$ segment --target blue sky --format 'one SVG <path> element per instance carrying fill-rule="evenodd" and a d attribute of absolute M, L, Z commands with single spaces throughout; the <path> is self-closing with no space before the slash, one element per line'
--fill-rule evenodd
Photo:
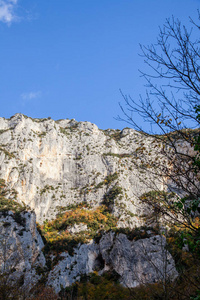
<path fill-rule="evenodd" d="M 79 121 L 89 121 L 96 124 L 100 128 L 122 128 L 128 126 L 114 119 L 120 112 L 118 102 L 123 100 L 118 89 L 137 98 L 139 94 L 145 93 L 144 82 L 137 69 L 145 70 L 142 57 L 137 56 L 140 52 L 139 43 L 146 45 L 156 42 L 159 29 L 168 17 L 173 15 L 188 25 L 188 16 L 197 19 L 197 10 L 200 5 L 200 0 L 48 0 L 0 0 L 0 87 L 1 117 L 9 117 L 18 112 L 34 117 L 42 118 L 51 116 L 53 119 L 74 118 Z"/>

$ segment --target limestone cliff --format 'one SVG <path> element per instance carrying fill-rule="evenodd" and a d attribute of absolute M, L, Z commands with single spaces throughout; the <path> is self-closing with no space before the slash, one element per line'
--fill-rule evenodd
<path fill-rule="evenodd" d="M 97 271 L 101 274 L 110 271 L 115 271 L 119 277 L 120 283 L 126 287 L 132 288 L 145 283 L 162 282 L 175 279 L 178 274 L 176 270 L 174 261 L 171 255 L 166 249 L 166 241 L 164 237 L 155 234 L 151 231 L 146 232 L 146 237 L 131 240 L 124 234 L 111 231 L 104 233 L 97 243 L 93 240 L 86 244 L 80 244 L 74 248 L 74 252 L 72 256 L 67 252 L 63 252 L 57 257 L 50 254 L 51 262 L 51 267 L 47 266 L 47 260 L 42 251 L 44 245 L 40 235 L 36 229 L 35 216 L 34 212 L 27 212 L 15 213 L 9 211 L 0 213 L 0 260 L 1 272 L 6 281 L 6 285 L 11 285 L 18 283 L 18 288 L 28 296 L 31 289 L 39 283 L 40 279 L 46 280 L 46 284 L 53 287 L 57 294 L 61 289 L 69 286 L 76 281 L 80 280 L 81 276 L 87 274 Z M 0 280 L 0 288 L 2 282 Z"/>
<path fill-rule="evenodd" d="M 152 181 L 156 189 L 164 189 L 163 183 L 148 174 L 143 168 L 142 163 L 136 166 L 137 156 L 137 147 L 147 146 L 153 157 L 157 157 L 151 137 L 145 137 L 133 129 L 115 130 L 101 130 L 95 125 L 88 122 L 78 122 L 74 120 L 63 120 L 55 121 L 51 119 L 31 119 L 19 113 L 8 119 L 0 118 L 0 178 L 5 179 L 6 183 L 18 193 L 18 201 L 27 205 L 36 212 L 37 220 L 41 223 L 47 219 L 54 219 L 60 208 L 66 207 L 71 204 L 75 204 L 84 201 L 92 207 L 100 206 L 106 194 L 112 193 L 112 187 L 121 187 L 120 193 L 114 195 L 110 208 L 113 214 L 119 218 L 118 225 L 123 227 L 140 225 L 143 221 L 138 217 L 144 212 L 137 197 L 152 188 Z"/>
<path fill-rule="evenodd" d="M 0 213 L 0 273 L 2 274 L 0 282 L 0 288 L 3 284 L 11 286 L 19 282 L 18 286 L 24 293 L 28 292 L 37 284 L 40 277 L 37 272 L 37 268 L 44 268 L 46 261 L 42 251 L 44 244 L 41 237 L 36 228 L 36 221 L 35 214 L 32 212 L 13 213 L 12 211 L 4 211 Z"/>
<path fill-rule="evenodd" d="M 153 189 L 167 191 L 167 183 L 148 171 L 148 166 L 144 166 L 142 160 L 138 157 L 137 150 L 147 149 L 152 159 L 163 159 L 162 154 L 156 149 L 153 137 L 145 137 L 140 133 L 132 129 L 114 130 L 101 130 L 95 125 L 88 122 L 78 122 L 74 120 L 31 119 L 21 114 L 17 114 L 9 119 L 0 118 L 0 178 L 3 189 L 0 219 L 0 259 L 2 273 L 5 268 L 10 268 L 9 283 L 14 278 L 25 278 L 21 286 L 27 286 L 29 291 L 42 278 L 58 292 L 63 287 L 69 286 L 83 275 L 97 270 L 99 274 L 109 271 L 114 271 L 118 274 L 120 282 L 125 286 L 131 288 L 141 284 L 167 280 L 169 276 L 172 280 L 178 275 L 171 254 L 166 249 L 166 239 L 150 230 L 141 230 L 139 237 L 133 231 L 131 238 L 118 229 L 127 227 L 132 229 L 147 222 L 146 217 L 149 213 L 148 207 L 141 203 L 141 196 Z M 48 239 L 45 248 L 41 237 L 36 228 L 35 217 L 40 224 L 46 221 L 42 228 L 44 233 L 48 232 Z M 8 204 L 12 199 L 26 207 L 26 211 L 15 212 Z M 9 249 L 6 259 L 4 254 L 5 246 Z M 98 232 L 98 239 L 93 239 Z M 70 243 L 74 245 L 70 251 Z M 55 220 L 50 223 L 46 220 Z"/>

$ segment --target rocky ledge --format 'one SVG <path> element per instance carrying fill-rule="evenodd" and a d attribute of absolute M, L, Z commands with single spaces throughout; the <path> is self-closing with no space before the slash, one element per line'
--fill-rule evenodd
<path fill-rule="evenodd" d="M 136 236 L 132 240 L 122 233 L 110 231 L 106 233 L 102 234 L 98 242 L 93 240 L 86 244 L 79 244 L 74 249 L 73 256 L 66 252 L 59 253 L 59 257 L 53 254 L 43 253 L 44 244 L 40 235 L 36 227 L 34 212 L 28 212 L 14 213 L 9 211 L 0 214 L 0 241 L 1 245 L 0 250 L 0 263 L 3 274 L 7 276 L 6 280 L 11 285 L 19 282 L 20 289 L 26 289 L 27 293 L 39 282 L 45 279 L 46 285 L 53 287 L 56 293 L 80 279 L 82 275 L 89 274 L 96 271 L 101 275 L 106 272 L 116 272 L 120 283 L 126 287 L 131 288 L 142 284 L 158 282 L 164 282 L 175 279 L 178 274 L 176 270 L 174 261 L 171 255 L 166 249 L 166 241 L 163 236 L 157 235 L 149 230 L 146 234 L 147 238 Z M 52 260 L 49 264 L 49 256 Z"/>

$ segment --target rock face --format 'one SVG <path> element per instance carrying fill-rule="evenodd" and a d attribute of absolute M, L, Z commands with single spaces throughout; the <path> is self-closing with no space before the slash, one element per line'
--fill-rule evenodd
<path fill-rule="evenodd" d="M 88 122 L 77 122 L 73 120 L 31 119 L 19 113 L 9 119 L 0 118 L 0 179 L 5 181 L 8 187 L 6 197 L 11 200 L 14 194 L 18 203 L 23 204 L 36 212 L 27 212 L 15 213 L 11 211 L 1 211 L 0 216 L 0 264 L 2 274 L 8 269 L 9 281 L 22 278 L 21 286 L 27 286 L 27 291 L 36 285 L 42 274 L 46 273 L 45 277 L 47 284 L 59 292 L 61 288 L 69 286 L 83 275 L 97 270 L 100 275 L 107 271 L 115 271 L 118 275 L 121 283 L 126 287 L 134 287 L 144 283 L 150 283 L 160 281 L 164 282 L 169 278 L 174 279 L 177 275 L 174 262 L 169 252 L 165 249 L 166 241 L 164 237 L 154 234 L 150 231 L 145 238 L 129 240 L 125 234 L 112 231 L 103 233 L 97 244 L 92 238 L 88 244 L 78 244 L 72 256 L 67 252 L 61 253 L 59 262 L 52 254 L 51 259 L 51 271 L 42 250 L 44 245 L 41 237 L 36 228 L 36 218 L 39 223 L 54 219 L 58 213 L 68 211 L 72 206 L 83 202 L 91 209 L 99 207 L 103 202 L 118 221 L 117 227 L 126 227 L 133 228 L 145 224 L 142 216 L 146 215 L 147 207 L 142 206 L 140 201 L 139 196 L 151 190 L 153 185 L 156 190 L 166 190 L 168 185 L 146 171 L 137 154 L 137 149 L 147 148 L 153 159 L 158 159 L 158 152 L 152 142 L 153 138 L 144 136 L 132 129 L 102 131 L 95 125 Z M 73 235 L 86 232 L 88 228 L 85 222 L 81 221 L 77 224 L 69 223 L 66 232 Z M 106 218 L 105 214 L 102 218 Z"/>
<path fill-rule="evenodd" d="M 116 130 L 109 129 L 105 131 L 101 130 L 95 125 L 88 122 L 77 122 L 73 120 L 65 120 L 55 121 L 51 119 L 31 119 L 19 113 L 8 119 L 0 118 L 0 178 L 4 179 L 9 186 L 18 192 L 18 201 L 27 205 L 35 211 L 38 222 L 42 223 L 45 219 L 54 219 L 60 208 L 84 201 L 93 207 L 100 205 L 105 195 L 116 185 L 121 187 L 122 192 L 113 199 L 112 210 L 115 216 L 119 217 L 119 226 L 123 227 L 141 225 L 142 221 L 138 218 L 142 213 L 142 208 L 138 201 L 138 196 L 149 190 L 148 186 L 152 185 L 152 181 L 157 190 L 165 188 L 162 182 L 150 175 L 142 168 L 142 164 L 136 167 L 135 162 L 138 158 L 136 149 L 143 144 L 150 149 L 152 157 L 156 157 L 154 148 L 151 144 L 153 138 L 144 136 L 132 129 Z M 117 177 L 108 185 L 105 177 L 117 173 Z"/>
<path fill-rule="evenodd" d="M 104 234 L 97 244 L 92 240 L 87 244 L 83 244 L 74 249 L 74 254 L 70 256 L 68 252 L 63 252 L 60 256 L 60 261 L 53 267 L 51 271 L 47 271 L 46 260 L 43 254 L 42 249 L 44 246 L 42 239 L 36 228 L 35 215 L 33 212 L 23 212 L 19 214 L 15 214 L 10 211 L 0 214 L 0 259 L 1 273 L 8 274 L 7 283 L 11 284 L 19 279 L 21 283 L 21 289 L 25 288 L 27 292 L 36 284 L 41 277 L 41 270 L 46 270 L 47 285 L 52 286 L 57 294 L 63 286 L 65 288 L 80 279 L 81 275 L 88 274 L 97 271 L 101 274 L 108 271 L 114 271 L 119 275 L 120 281 L 125 287 L 135 287 L 143 283 L 151 283 L 160 281 L 165 282 L 169 279 L 173 280 L 178 274 L 176 270 L 174 262 L 169 252 L 165 250 L 166 242 L 165 238 L 158 235 L 152 236 L 151 231 L 148 238 L 130 241 L 125 234 L 116 234 L 111 231 Z M 55 257 L 52 257 L 53 265 Z"/>
<path fill-rule="evenodd" d="M 38 281 L 40 277 L 37 273 L 37 268 L 44 268 L 46 261 L 42 251 L 41 251 L 44 246 L 42 239 L 36 228 L 36 215 L 32 212 L 27 212 L 16 214 L 10 211 L 7 212 L 1 212 L 0 215 L 0 269 L 3 274 L 7 276 L 6 280 L 7 280 L 6 284 L 14 282 L 15 283 L 20 280 L 21 284 L 20 283 L 21 288 L 25 287 L 28 292 Z"/>
<path fill-rule="evenodd" d="M 92 241 L 90 244 L 85 244 L 81 245 L 75 249 L 73 257 L 66 253 L 61 254 L 62 259 L 50 273 L 48 277 L 48 281 L 47 284 L 51 286 L 58 292 L 61 290 L 61 286 L 65 287 L 69 286 L 76 281 L 79 280 L 81 275 L 92 273 L 96 268 L 97 264 L 97 260 L 99 253 L 99 246 Z"/>
<path fill-rule="evenodd" d="M 104 270 L 114 269 L 120 276 L 120 280 L 123 285 L 129 287 L 135 287 L 143 283 L 149 283 L 161 281 L 166 282 L 169 278 L 174 279 L 177 275 L 174 262 L 169 252 L 165 250 L 166 242 L 164 237 L 158 235 L 143 239 L 140 239 L 136 241 L 130 241 L 125 234 L 120 234 L 116 236 L 111 232 L 102 237 L 100 241 L 100 252 L 105 262 Z"/>
<path fill-rule="evenodd" d="M 54 287 L 55 291 L 59 292 L 62 286 L 64 287 L 69 286 L 74 282 L 80 279 L 80 276 L 84 274 L 88 274 L 96 270 L 101 274 L 107 271 L 115 271 L 119 276 L 121 284 L 130 288 L 146 283 L 152 283 L 160 281 L 164 283 L 170 279 L 172 280 L 176 278 L 178 274 L 175 267 L 174 261 L 170 253 L 165 249 L 166 243 L 165 238 L 158 235 L 135 241 L 130 241 L 125 234 L 121 234 L 116 235 L 113 231 L 106 233 L 100 240 L 98 245 L 93 241 L 89 244 L 80 245 L 75 251 L 74 255 L 70 256 L 67 252 L 62 254 L 62 259 L 50 273 L 48 279 L 48 284 Z"/>

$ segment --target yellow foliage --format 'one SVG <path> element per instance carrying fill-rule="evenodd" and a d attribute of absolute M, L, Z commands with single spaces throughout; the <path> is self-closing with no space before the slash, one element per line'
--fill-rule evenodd
<path fill-rule="evenodd" d="M 102 205 L 102 206 L 95 209 L 91 210 L 78 206 L 59 215 L 57 217 L 55 220 L 47 222 L 41 226 L 41 230 L 48 243 L 50 243 L 56 250 L 56 248 L 60 249 L 61 244 L 66 250 L 66 245 L 69 245 L 71 242 L 72 247 L 79 243 L 85 243 L 93 238 L 98 234 L 100 230 L 108 230 L 116 227 L 117 219 L 108 212 L 106 206 Z M 79 233 L 72 234 L 68 231 L 68 227 L 70 227 L 75 224 L 79 224 L 81 223 L 87 225 L 87 231 L 83 231 Z M 57 246 L 56 243 L 60 243 Z"/>

